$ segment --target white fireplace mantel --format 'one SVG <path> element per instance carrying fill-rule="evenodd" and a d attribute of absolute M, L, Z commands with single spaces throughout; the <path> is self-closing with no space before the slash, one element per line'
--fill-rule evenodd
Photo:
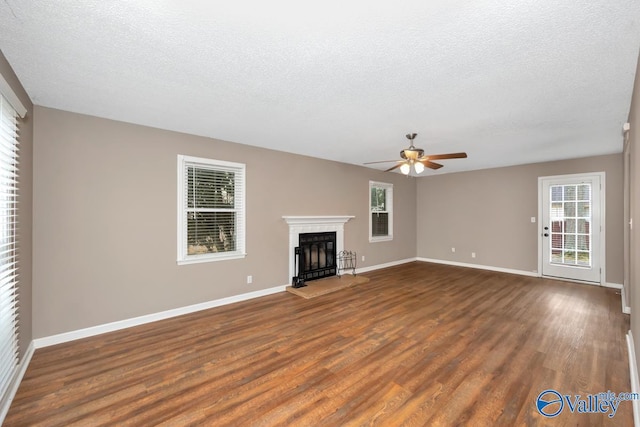
<path fill-rule="evenodd" d="M 339 215 L 331 216 L 282 216 L 289 226 L 289 281 L 296 274 L 295 269 L 295 256 L 294 251 L 299 243 L 299 234 L 307 233 L 330 232 L 336 232 L 336 254 L 344 249 L 344 224 L 355 216 Z"/>

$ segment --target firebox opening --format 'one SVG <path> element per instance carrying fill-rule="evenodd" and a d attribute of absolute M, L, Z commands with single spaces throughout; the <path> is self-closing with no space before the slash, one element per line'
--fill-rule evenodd
<path fill-rule="evenodd" d="M 295 249 L 299 255 L 299 268 L 298 277 L 305 281 L 318 279 L 336 275 L 337 271 L 336 260 L 336 232 L 322 232 L 318 233 L 301 233 L 299 236 L 299 247 Z"/>

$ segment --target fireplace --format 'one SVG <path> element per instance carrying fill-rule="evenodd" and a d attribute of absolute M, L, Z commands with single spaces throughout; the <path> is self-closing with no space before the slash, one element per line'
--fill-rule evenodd
<path fill-rule="evenodd" d="M 345 215 L 336 216 L 283 216 L 283 218 L 289 226 L 289 269 L 288 276 L 289 280 L 297 276 L 298 272 L 297 265 L 297 257 L 295 253 L 295 248 L 300 246 L 300 234 L 311 233 L 322 233 L 331 232 L 335 233 L 335 253 L 339 253 L 344 250 L 344 224 L 354 217 Z M 334 254 L 334 265 L 336 259 Z"/>
<path fill-rule="evenodd" d="M 299 234 L 299 245 L 295 250 L 298 257 L 298 272 L 297 277 L 304 281 L 314 280 L 335 275 L 337 270 L 336 261 L 336 232 L 321 232 L 317 233 L 305 233 Z"/>

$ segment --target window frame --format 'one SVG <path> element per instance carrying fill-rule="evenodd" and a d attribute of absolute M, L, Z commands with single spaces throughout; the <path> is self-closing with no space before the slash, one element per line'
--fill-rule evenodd
<path fill-rule="evenodd" d="M 368 233 L 370 243 L 378 242 L 393 241 L 393 185 L 394 184 L 374 181 L 369 181 L 368 204 L 369 229 Z M 381 236 L 373 236 L 373 224 L 372 215 L 377 212 L 388 213 L 388 231 L 387 235 Z M 371 192 L 375 188 L 385 189 L 385 211 L 376 211 L 372 210 L 371 199 Z"/>
<path fill-rule="evenodd" d="M 177 265 L 184 265 L 196 263 L 211 262 L 245 258 L 246 254 L 246 164 L 182 155 L 178 155 L 178 168 L 177 231 Z M 189 166 L 218 170 L 222 172 L 233 172 L 235 176 L 235 183 L 234 208 L 237 213 L 235 226 L 236 234 L 236 247 L 235 251 L 188 255 L 187 216 L 188 211 L 187 204 L 187 179 L 186 171 Z"/>

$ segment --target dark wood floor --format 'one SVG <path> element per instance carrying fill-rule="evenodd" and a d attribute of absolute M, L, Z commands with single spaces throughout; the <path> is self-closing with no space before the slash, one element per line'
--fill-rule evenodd
<path fill-rule="evenodd" d="M 86 339 L 37 350 L 5 420 L 5 426 L 194 425 L 261 426 L 426 425 L 514 426 L 519 425 L 632 425 L 632 402 L 622 402 L 613 421 L 602 414 L 572 414 L 566 409 L 555 419 L 545 419 L 536 412 L 535 400 L 540 392 L 551 387 L 565 394 L 588 394 L 630 391 L 625 335 L 629 328 L 628 317 L 620 313 L 620 296 L 616 290 L 541 279 L 424 263 L 413 263 L 368 273 L 371 282 L 309 300 L 285 292 Z"/>

